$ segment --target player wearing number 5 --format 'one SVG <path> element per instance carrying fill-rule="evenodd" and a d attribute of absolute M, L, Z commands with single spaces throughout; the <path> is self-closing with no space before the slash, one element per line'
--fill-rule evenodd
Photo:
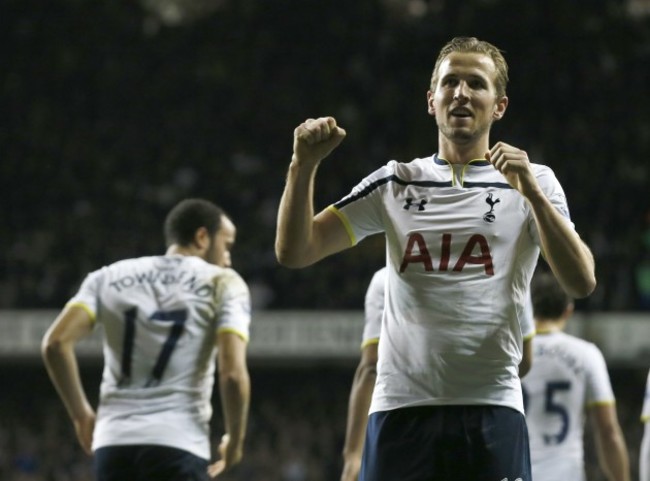
<path fill-rule="evenodd" d="M 230 252 L 235 240 L 235 227 L 220 207 L 202 199 L 187 199 L 176 205 L 167 216 L 164 227 L 167 250 L 165 255 L 126 259 L 90 273 L 43 337 L 42 352 L 47 370 L 73 422 L 79 442 L 87 453 L 94 453 L 94 469 L 98 481 L 117 481 L 141 479 L 179 481 L 208 479 L 239 462 L 242 457 L 249 402 L 250 382 L 246 362 L 246 351 L 250 320 L 250 295 L 247 285 L 230 266 Z M 74 348 L 78 341 L 91 333 L 96 324 L 103 327 L 104 370 L 97 413 L 92 408 L 83 389 Z M 219 447 L 220 459 L 211 465 L 210 435 L 211 399 L 216 364 L 226 432 Z"/>
<path fill-rule="evenodd" d="M 593 427 L 600 465 L 609 481 L 630 481 L 628 454 L 624 438 L 618 421 L 614 396 L 604 358 L 600 350 L 593 344 L 562 332 L 573 311 L 573 303 L 551 274 L 539 273 L 534 276 L 531 287 L 531 294 L 537 333 L 534 343 L 532 368 L 523 381 L 526 415 L 529 432 L 533 481 L 585 480 L 583 437 L 583 418 L 587 411 Z"/>

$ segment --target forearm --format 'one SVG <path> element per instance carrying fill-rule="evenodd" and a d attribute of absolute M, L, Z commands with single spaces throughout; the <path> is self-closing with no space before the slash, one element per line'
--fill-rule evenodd
<path fill-rule="evenodd" d="M 361 366 L 359 370 L 356 372 L 350 396 L 348 409 L 347 424 L 343 454 L 344 459 L 351 458 L 360 458 L 362 453 L 363 448 L 369 408 L 376 378 L 376 370 L 374 366 Z"/>
<path fill-rule="evenodd" d="M 594 259 L 589 249 L 541 191 L 528 199 L 533 211 L 541 242 L 542 250 L 546 260 L 560 283 L 571 297 L 580 298 L 588 296 L 596 286 Z"/>
<path fill-rule="evenodd" d="M 224 423 L 226 433 L 230 436 L 230 442 L 239 447 L 243 447 L 246 431 L 250 400 L 250 379 L 246 369 L 228 374 L 220 374 L 220 391 Z"/>
<path fill-rule="evenodd" d="M 288 267 L 303 267 L 311 263 L 308 259 L 307 251 L 313 232 L 314 208 L 313 204 L 314 190 L 314 181 L 316 173 L 316 167 L 300 165 L 293 159 L 289 167 L 285 187 L 279 206 L 275 247 L 276 255 L 280 263 Z"/>
<path fill-rule="evenodd" d="M 628 453 L 625 441 L 622 433 L 620 429 L 613 429 L 612 432 L 605 435 L 598 442 L 599 459 L 601 468 L 609 481 L 630 481 L 630 473 Z"/>
<path fill-rule="evenodd" d="M 72 345 L 51 344 L 43 347 L 42 353 L 44 362 L 50 378 L 67 410 L 70 417 L 74 422 L 82 419 L 89 414 L 92 410 L 82 385 L 79 373 L 78 364 L 74 353 L 74 349 Z"/>

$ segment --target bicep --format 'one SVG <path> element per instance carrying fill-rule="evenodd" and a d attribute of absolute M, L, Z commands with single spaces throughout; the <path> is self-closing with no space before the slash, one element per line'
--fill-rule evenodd
<path fill-rule="evenodd" d="M 344 250 L 352 246 L 351 234 L 345 226 L 342 219 L 329 209 L 325 209 L 315 216 L 313 230 L 313 242 L 319 255 L 320 259 Z"/>
<path fill-rule="evenodd" d="M 364 346 L 362 350 L 361 359 L 361 364 L 374 367 L 377 363 L 378 359 L 378 342 L 371 342 Z"/>
<path fill-rule="evenodd" d="M 94 325 L 93 318 L 88 310 L 78 305 L 71 305 L 64 308 L 45 334 L 43 341 L 43 346 L 55 343 L 59 344 L 68 343 L 73 343 L 86 336 L 92 332 Z"/>
<path fill-rule="evenodd" d="M 216 342 L 218 350 L 218 362 L 220 371 L 226 371 L 236 369 L 245 368 L 246 364 L 246 356 L 247 342 L 240 334 L 230 331 L 222 331 L 217 333 L 216 338 Z"/>
<path fill-rule="evenodd" d="M 617 429 L 618 424 L 618 420 L 616 408 L 616 404 L 612 402 L 607 403 L 595 404 L 589 408 L 589 418 L 590 416 L 592 426 L 599 435 L 603 436 Z"/>

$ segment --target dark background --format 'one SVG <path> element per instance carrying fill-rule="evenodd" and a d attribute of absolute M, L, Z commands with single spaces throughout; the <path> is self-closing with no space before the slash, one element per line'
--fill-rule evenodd
<path fill-rule="evenodd" d="M 164 252 L 161 225 L 168 208 L 185 196 L 203 196 L 224 205 L 239 227 L 234 264 L 251 285 L 257 308 L 357 308 L 371 274 L 384 262 L 383 239 L 370 239 L 307 270 L 293 271 L 278 267 L 273 250 L 277 208 L 291 154 L 293 129 L 306 118 L 333 114 L 349 133 L 342 146 L 323 163 L 317 182 L 317 211 L 346 194 L 361 178 L 390 159 L 405 161 L 437 151 L 435 121 L 426 113 L 426 94 L 434 61 L 441 46 L 454 35 L 475 35 L 503 48 L 510 65 L 509 107 L 505 118 L 494 126 L 491 141 L 503 140 L 526 150 L 533 161 L 551 166 L 566 191 L 572 216 L 579 232 L 595 252 L 599 285 L 596 292 L 577 306 L 585 310 L 644 310 L 650 307 L 650 199 L 649 193 L 650 100 L 646 90 L 650 76 L 650 20 L 630 7 L 644 3 L 612 0 L 523 2 L 516 0 L 427 1 L 421 0 L 298 0 L 165 0 L 153 1 L 5 0 L 0 4 L 0 127 L 0 191 L 3 199 L 0 211 L 0 308 L 60 307 L 76 289 L 86 272 L 118 259 Z M 201 13 L 173 22 L 145 6 L 176 4 L 179 10 Z"/>
<path fill-rule="evenodd" d="M 269 365 L 263 361 L 251 364 L 252 399 L 244 461 L 231 472 L 217 479 L 225 481 L 339 481 L 342 465 L 341 451 L 343 446 L 348 395 L 355 366 L 294 362 L 290 365 Z M 42 367 L 34 362 L 17 366 L 0 366 L 0 385 L 4 388 L 0 397 L 0 480 L 5 481 L 91 481 L 91 459 L 81 451 L 65 409 L 52 388 Z M 633 480 L 638 480 L 638 454 L 643 430 L 639 418 L 647 370 L 615 368 L 610 370 L 613 388 L 617 397 L 618 416 L 628 445 Z M 599 467 L 590 426 L 587 422 L 585 433 L 585 462 L 589 481 L 607 481 Z M 82 374 L 91 402 L 96 405 L 101 367 L 98 363 L 84 363 Z M 217 445 L 223 432 L 219 397 L 214 395 L 213 446 Z"/>

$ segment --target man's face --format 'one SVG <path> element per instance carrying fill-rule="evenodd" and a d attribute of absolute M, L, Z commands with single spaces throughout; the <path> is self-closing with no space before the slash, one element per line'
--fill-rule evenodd
<path fill-rule="evenodd" d="M 476 53 L 465 53 L 453 52 L 442 61 L 439 67 L 436 83 L 428 93 L 429 113 L 435 116 L 440 131 L 444 137 L 457 144 L 468 144 L 487 134 L 493 121 L 501 118 L 507 106 L 507 97 L 497 98 L 494 82 L 496 77 L 496 68 L 492 59 L 487 55 Z"/>
<path fill-rule="evenodd" d="M 230 219 L 222 215 L 220 228 L 210 241 L 210 244 L 206 253 L 206 261 L 221 267 L 231 267 L 231 251 L 234 245 L 236 237 L 236 228 Z"/>

